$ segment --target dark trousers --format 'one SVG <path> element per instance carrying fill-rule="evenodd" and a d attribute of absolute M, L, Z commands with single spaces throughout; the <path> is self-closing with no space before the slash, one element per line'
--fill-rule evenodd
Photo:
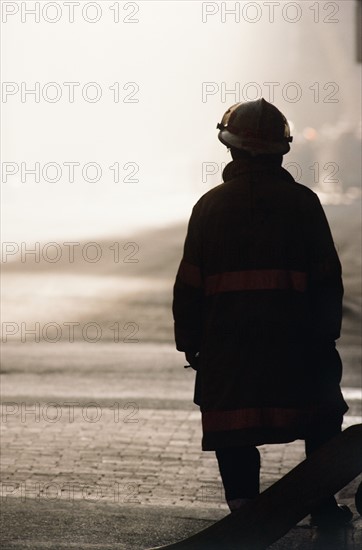
<path fill-rule="evenodd" d="M 254 498 L 259 494 L 260 474 L 260 454 L 258 450 L 255 446 L 241 446 L 237 447 L 220 448 L 215 451 L 225 492 L 225 497 L 227 501 L 242 498 Z M 316 429 L 305 441 L 305 449 L 307 457 L 322 445 L 341 431 L 341 422 L 327 427 Z M 322 506 L 335 505 L 335 498 L 323 501 Z"/>

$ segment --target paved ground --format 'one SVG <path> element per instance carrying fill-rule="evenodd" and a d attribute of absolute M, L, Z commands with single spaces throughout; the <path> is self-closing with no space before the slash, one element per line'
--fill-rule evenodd
<path fill-rule="evenodd" d="M 115 349 L 115 344 L 94 345 L 75 343 L 54 346 L 50 344 L 8 345 L 4 352 L 2 423 L 2 495 L 3 548 L 141 549 L 177 540 L 203 528 L 228 513 L 214 455 L 210 452 L 202 452 L 200 446 L 201 429 L 199 411 L 191 402 L 194 373 L 182 370 L 183 358 L 171 346 L 133 345 Z M 333 540 L 321 540 L 305 520 L 272 548 L 357 549 L 362 541 L 361 521 L 357 516 L 350 530 L 335 534 Z M 303 445 L 300 441 L 285 445 L 267 445 L 260 448 L 262 456 L 262 490 L 273 483 L 303 459 Z M 345 395 L 351 406 L 345 426 L 360 421 L 361 398 L 358 389 L 349 384 L 355 379 L 347 367 L 344 381 Z M 352 504 L 357 480 L 340 493 L 340 501 Z"/>

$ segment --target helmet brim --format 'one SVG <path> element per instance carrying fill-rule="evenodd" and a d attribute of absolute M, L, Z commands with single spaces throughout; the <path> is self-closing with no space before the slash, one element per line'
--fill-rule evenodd
<path fill-rule="evenodd" d="M 255 138 L 247 137 L 249 138 L 242 138 L 232 133 L 226 129 L 222 129 L 218 134 L 218 138 L 222 143 L 228 147 L 232 147 L 248 151 L 254 155 L 263 154 L 285 154 L 290 151 L 289 141 L 285 140 L 274 142 L 266 141 Z"/>

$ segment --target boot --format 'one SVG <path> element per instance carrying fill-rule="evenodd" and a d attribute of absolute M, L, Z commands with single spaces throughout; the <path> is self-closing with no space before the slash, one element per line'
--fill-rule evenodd
<path fill-rule="evenodd" d="M 231 513 L 236 511 L 246 504 L 252 500 L 253 499 L 247 498 L 235 498 L 237 499 L 227 500 L 227 503 L 231 512 Z"/>
<path fill-rule="evenodd" d="M 339 528 L 344 526 L 350 522 L 354 515 L 347 505 L 339 505 L 336 503 L 332 506 L 327 506 L 321 507 L 311 513 L 311 525 L 317 527 L 321 529 L 330 529 Z"/>

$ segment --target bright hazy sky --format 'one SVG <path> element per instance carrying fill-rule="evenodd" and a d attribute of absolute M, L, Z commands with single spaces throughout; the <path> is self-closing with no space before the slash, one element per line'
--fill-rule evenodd
<path fill-rule="evenodd" d="M 293 124 L 296 145 L 308 127 L 338 132 L 347 129 L 356 130 L 360 116 L 360 65 L 356 64 L 355 41 L 355 1 L 323 2 L 276 2 L 272 21 L 272 2 L 205 2 L 193 1 L 85 2 L 81 0 L 74 5 L 74 23 L 69 22 L 70 10 L 66 2 L 40 2 L 40 22 L 25 11 L 34 8 L 35 2 L 2 2 L 2 64 L 3 96 L 2 163 L 6 162 L 7 181 L 2 184 L 3 212 L 2 239 L 12 241 L 91 237 L 117 233 L 124 234 L 146 225 L 160 225 L 188 217 L 196 198 L 221 181 L 221 163 L 229 160 L 226 150 L 217 140 L 216 124 L 228 106 L 240 100 L 256 99 L 261 94 L 277 106 Z M 85 177 L 92 178 L 96 175 L 93 162 L 102 172 L 99 182 L 88 182 L 82 175 L 82 169 L 89 164 Z M 21 99 L 22 90 L 40 88 L 39 102 L 30 94 Z M 34 183 L 34 175 L 24 173 L 39 163 L 40 183 Z M 79 163 L 74 169 L 74 181 L 69 181 L 70 163 Z M 56 177 L 54 164 L 60 168 L 58 183 L 45 180 Z M 74 102 L 69 102 L 70 84 L 74 82 Z M 118 162 L 120 182 L 113 181 Z M 99 101 L 91 102 L 96 91 L 102 95 Z M 115 22 L 115 7 L 119 8 L 119 23 Z M 234 6 L 240 14 L 225 13 Z M 203 167 L 214 173 L 208 177 L 202 171 Z M 120 102 L 113 101 L 118 88 Z M 292 151 L 286 161 L 296 160 Z M 128 175 L 136 181 L 121 181 Z M 57 92 L 59 101 L 51 102 Z"/>

